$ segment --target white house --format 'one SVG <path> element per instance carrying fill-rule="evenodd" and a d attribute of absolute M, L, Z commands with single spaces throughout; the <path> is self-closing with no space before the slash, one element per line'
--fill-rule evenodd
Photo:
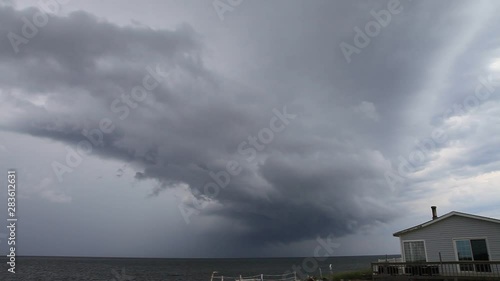
<path fill-rule="evenodd" d="M 422 224 L 397 232 L 392 235 L 399 237 L 400 241 L 402 257 L 403 261 L 407 262 L 474 261 L 500 261 L 500 220 L 496 219 L 458 212 L 450 212 L 438 218 L 435 205 L 432 209 L 433 216 L 431 220 Z M 464 268 L 470 265 L 465 265 L 459 270 L 476 271 L 487 271 L 489 268 Z"/>

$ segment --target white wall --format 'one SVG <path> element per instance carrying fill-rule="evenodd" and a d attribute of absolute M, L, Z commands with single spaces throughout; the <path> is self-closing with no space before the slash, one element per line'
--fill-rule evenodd
<path fill-rule="evenodd" d="M 485 238 L 487 242 L 490 258 L 493 261 L 500 261 L 500 224 L 481 220 L 463 217 L 455 215 L 420 229 L 404 234 L 400 236 L 401 250 L 403 240 L 425 240 L 428 262 L 439 261 L 439 253 L 441 251 L 442 261 L 457 261 L 455 252 L 453 239 L 466 238 Z M 402 255 L 404 254 L 402 249 Z"/>

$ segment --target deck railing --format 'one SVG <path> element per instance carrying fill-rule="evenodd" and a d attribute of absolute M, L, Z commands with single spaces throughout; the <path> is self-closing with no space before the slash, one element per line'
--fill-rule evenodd
<path fill-rule="evenodd" d="M 404 280 L 403 276 L 412 277 L 407 279 L 416 280 L 421 279 L 430 280 L 435 279 L 448 280 L 500 280 L 500 261 L 454 261 L 452 262 L 375 262 L 371 264 L 374 280 Z"/>
<path fill-rule="evenodd" d="M 265 274 L 260 274 L 252 276 L 241 276 L 243 275 L 235 276 L 228 276 L 220 275 L 215 270 L 212 274 L 210 281 L 299 281 L 297 278 L 297 274 L 294 272 L 282 274 L 273 275 Z"/>

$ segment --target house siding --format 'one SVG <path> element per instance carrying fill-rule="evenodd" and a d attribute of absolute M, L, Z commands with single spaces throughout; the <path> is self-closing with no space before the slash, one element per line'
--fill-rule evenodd
<path fill-rule="evenodd" d="M 453 240 L 461 238 L 486 238 L 489 253 L 491 261 L 500 261 L 500 224 L 496 223 L 454 215 L 440 221 L 417 230 L 412 231 L 401 235 L 400 240 L 402 256 L 404 254 L 402 241 L 409 240 L 424 240 L 427 254 L 427 261 L 432 262 L 439 261 L 439 251 L 443 261 L 457 261 Z"/>

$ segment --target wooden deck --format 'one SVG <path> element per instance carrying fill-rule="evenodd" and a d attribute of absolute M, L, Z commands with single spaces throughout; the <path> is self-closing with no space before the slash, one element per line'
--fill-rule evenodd
<path fill-rule="evenodd" d="M 500 280 L 500 261 L 454 261 L 452 262 L 422 262 L 418 263 L 412 262 L 375 262 L 371 264 L 373 275 L 373 280 L 401 281 L 420 280 L 443 280 L 456 281 L 460 280 L 464 281 L 469 280 L 473 281 L 480 280 Z"/>

